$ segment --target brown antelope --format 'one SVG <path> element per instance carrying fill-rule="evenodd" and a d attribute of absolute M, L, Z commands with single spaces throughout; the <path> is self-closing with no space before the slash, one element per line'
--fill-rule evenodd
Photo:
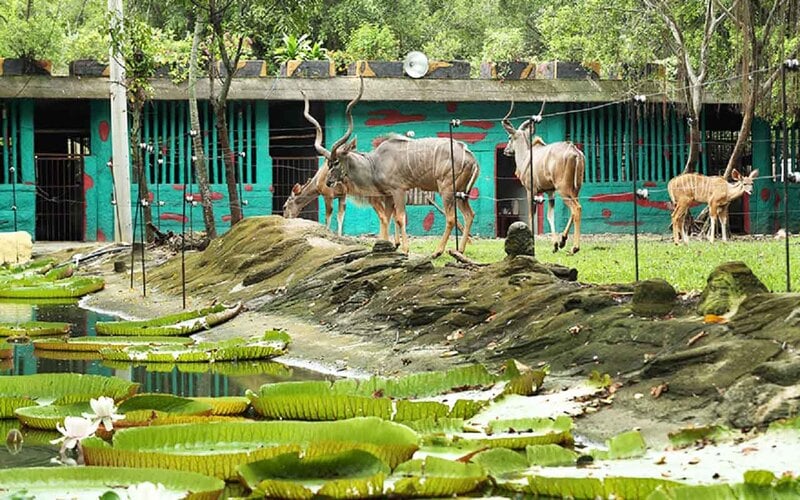
<path fill-rule="evenodd" d="M 330 151 L 318 146 L 317 150 L 327 158 L 330 166 L 327 183 L 344 182 L 349 196 L 356 195 L 371 199 L 386 199 L 385 206 L 393 205 L 395 221 L 402 235 L 402 251 L 408 253 L 408 243 L 405 206 L 407 190 L 417 188 L 427 191 L 437 191 L 441 196 L 446 219 L 446 227 L 434 256 L 442 254 L 456 221 L 455 207 L 456 203 L 464 218 L 464 234 L 458 249 L 463 254 L 474 217 L 474 213 L 469 204 L 467 194 L 472 188 L 479 174 L 479 166 L 474 156 L 463 142 L 453 142 L 453 161 L 451 165 L 451 144 L 449 139 L 437 138 L 412 139 L 398 135 L 391 135 L 372 151 L 364 153 L 355 150 L 355 141 L 347 142 L 354 130 L 352 109 L 359 101 L 363 92 L 363 78 L 358 96 L 347 104 L 346 113 L 348 128 L 345 134 L 335 142 Z M 386 238 L 388 234 L 388 221 L 382 228 L 382 238 Z M 321 133 L 320 124 L 316 123 L 318 137 Z M 456 168 L 453 175 L 452 164 Z"/>
<path fill-rule="evenodd" d="M 695 173 L 688 173 L 679 175 L 671 179 L 668 183 L 668 192 L 674 208 L 671 217 L 673 229 L 673 238 L 676 245 L 680 243 L 679 233 L 682 233 L 683 240 L 688 244 L 688 235 L 684 224 L 684 220 L 689 209 L 693 203 L 707 203 L 709 208 L 710 231 L 708 238 L 713 243 L 715 236 L 715 222 L 718 217 L 720 221 L 723 241 L 727 241 L 727 230 L 728 212 L 730 203 L 745 194 L 751 194 L 753 189 L 753 180 L 758 176 L 758 170 L 754 170 L 747 176 L 741 175 L 737 170 L 733 170 L 732 174 L 733 184 L 729 183 L 721 176 L 707 176 Z"/>
<path fill-rule="evenodd" d="M 321 194 L 325 200 L 326 210 L 326 225 L 329 225 L 332 211 L 332 201 L 334 197 L 339 198 L 339 210 L 337 215 L 338 227 L 338 235 L 342 235 L 343 222 L 348 191 L 347 186 L 341 182 L 334 182 L 328 185 L 330 152 L 322 146 L 323 134 L 322 129 L 318 121 L 310 115 L 309 109 L 310 105 L 304 91 L 300 91 L 304 98 L 304 116 L 316 129 L 315 148 L 325 159 L 322 166 L 313 177 L 300 187 L 300 192 L 294 196 L 294 191 L 300 185 L 295 185 L 293 193 L 284 206 L 284 217 L 290 216 L 295 217 L 317 194 Z M 380 239 L 389 240 L 388 232 L 389 226 L 394 210 L 394 203 L 390 196 L 363 196 L 351 193 L 351 197 L 360 202 L 365 202 L 370 204 L 378 215 L 380 226 Z M 400 229 L 397 220 L 394 241 L 398 246 Z M 287 212 L 287 205 L 291 209 Z M 293 212 L 295 215 L 286 215 Z"/>
<path fill-rule="evenodd" d="M 342 237 L 343 227 L 343 223 L 346 207 L 346 192 L 344 186 L 340 184 L 335 185 L 329 188 L 326 185 L 324 190 L 320 192 L 319 185 L 319 178 L 327 178 L 327 162 L 319 169 L 315 175 L 309 179 L 302 186 L 298 183 L 293 186 L 290 196 L 286 201 L 283 207 L 283 216 L 286 218 L 296 218 L 305 207 L 320 195 L 323 197 L 325 208 L 325 225 L 329 228 L 331 223 L 333 208 L 333 202 L 334 198 L 338 200 L 337 223 L 338 221 L 337 231 L 338 235 Z"/>
<path fill-rule="evenodd" d="M 530 138 L 535 132 L 535 124 L 529 119 L 522 123 L 517 130 L 508 120 L 515 105 L 512 101 L 510 110 L 502 120 L 502 125 L 509 135 L 508 143 L 504 151 L 505 156 L 514 156 L 516 165 L 515 174 L 527 190 L 529 227 L 534 231 L 531 204 L 533 194 L 544 192 L 548 194 L 548 208 L 547 219 L 553 236 L 554 252 L 565 246 L 570 228 L 574 222 L 574 233 L 572 253 L 578 252 L 580 248 L 580 232 L 582 208 L 579 201 L 579 194 L 584 178 L 585 159 L 583 153 L 571 142 L 557 142 L 546 145 L 539 136 L 534 136 L 531 144 Z M 554 211 L 555 205 L 554 194 L 557 191 L 570 211 L 570 217 L 560 239 L 556 232 Z M 544 102 L 538 116 L 541 117 L 544 107 Z M 531 187 L 531 176 L 533 183 Z"/>

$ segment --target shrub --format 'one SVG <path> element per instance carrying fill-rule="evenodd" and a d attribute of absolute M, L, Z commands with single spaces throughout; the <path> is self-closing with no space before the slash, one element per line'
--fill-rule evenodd
<path fill-rule="evenodd" d="M 399 43 L 397 39 L 390 29 L 386 26 L 380 26 L 376 24 L 367 23 L 360 26 L 351 36 L 346 46 L 346 53 L 354 60 L 397 60 L 399 53 Z"/>

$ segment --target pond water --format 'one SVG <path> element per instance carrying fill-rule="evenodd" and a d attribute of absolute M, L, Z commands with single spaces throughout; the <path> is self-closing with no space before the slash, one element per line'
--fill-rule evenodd
<path fill-rule="evenodd" d="M 0 376 L 28 375 L 39 373 L 75 373 L 113 376 L 141 384 L 139 392 L 167 393 L 184 397 L 197 396 L 241 396 L 249 389 L 254 391 L 264 384 L 290 380 L 306 380 L 330 378 L 330 376 L 306 369 L 287 366 L 276 362 L 200 363 L 174 365 L 161 363 L 139 364 L 101 361 L 96 353 L 72 353 L 52 351 L 34 351 L 33 343 L 14 343 L 14 358 L 6 360 L 0 366 Z M 95 336 L 95 322 L 113 320 L 117 317 L 80 308 L 76 302 L 51 302 L 29 303 L 0 301 L 0 322 L 51 321 L 72 323 L 72 336 Z M 56 457 L 58 446 L 49 444 L 49 440 L 59 437 L 58 433 L 21 428 L 17 419 L 0 420 L 0 437 L 5 437 L 11 429 L 19 428 L 26 440 L 21 451 L 8 447 L 8 452 L 0 447 L 0 468 L 48 465 L 51 458 Z"/>

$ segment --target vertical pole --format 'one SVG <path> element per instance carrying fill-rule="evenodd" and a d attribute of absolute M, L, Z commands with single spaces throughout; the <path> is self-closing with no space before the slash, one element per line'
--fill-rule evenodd
<path fill-rule="evenodd" d="M 12 209 L 14 221 L 14 232 L 18 231 L 17 201 L 16 194 L 16 186 L 17 180 L 16 167 L 12 165 L 9 169 L 9 172 L 12 178 Z"/>
<path fill-rule="evenodd" d="M 458 220 L 457 199 L 458 195 L 456 189 L 455 161 L 454 156 L 454 149 L 453 128 L 460 126 L 460 120 L 456 119 L 452 119 L 449 124 L 450 149 L 453 196 L 453 206 L 455 222 L 454 226 L 455 226 L 456 252 L 459 250 L 459 237 Z"/>
<path fill-rule="evenodd" d="M 186 233 L 185 229 L 186 223 L 186 211 L 187 197 L 186 190 L 187 186 L 184 178 L 183 192 L 182 197 L 183 212 L 182 221 L 181 259 L 181 270 L 182 292 L 182 299 L 183 309 L 186 309 L 186 289 L 185 266 L 185 247 Z"/>
<path fill-rule="evenodd" d="M 115 237 L 116 241 L 133 241 L 133 226 L 131 222 L 130 172 L 128 122 L 126 89 L 124 85 L 125 71 L 121 54 L 115 51 L 113 45 L 110 51 L 110 84 L 112 152 L 112 171 L 113 183 L 117 221 Z M 111 19 L 111 28 L 115 30 L 122 27 L 123 15 L 122 0 L 108 0 L 108 8 Z"/>
<path fill-rule="evenodd" d="M 529 208 L 531 215 L 531 228 L 533 257 L 535 257 L 535 237 L 537 222 L 537 218 L 534 185 L 533 164 L 533 157 L 532 153 L 533 149 L 533 140 L 534 134 L 533 132 L 536 116 L 532 115 L 529 124 L 529 156 L 528 161 L 529 165 L 529 182 L 530 204 Z"/>
<path fill-rule="evenodd" d="M 790 265 L 790 259 L 789 242 L 790 238 L 789 221 L 789 217 L 788 166 L 787 158 L 788 154 L 788 148 L 787 137 L 788 133 L 787 122 L 786 74 L 787 67 L 790 64 L 788 60 L 782 63 L 781 68 L 782 123 L 782 148 L 781 152 L 782 162 L 783 191 L 785 246 L 786 291 L 791 293 Z"/>
<path fill-rule="evenodd" d="M 144 208 L 149 202 L 144 199 L 140 199 L 139 209 L 138 209 L 141 214 L 140 219 L 140 227 L 141 249 L 141 254 L 142 284 L 142 288 L 143 296 L 146 297 L 146 282 L 145 259 L 145 254 L 146 232 L 144 217 Z"/>
<path fill-rule="evenodd" d="M 131 259 L 130 282 L 130 288 L 132 289 L 134 285 L 135 256 L 135 235 L 131 239 Z M 136 227 L 138 223 L 138 220 L 140 204 L 137 201 L 135 208 L 133 225 L 132 228 Z"/>
<path fill-rule="evenodd" d="M 634 165 L 632 172 L 633 215 L 634 219 L 633 229 L 634 227 L 635 281 L 639 282 L 639 260 L 638 237 L 638 206 L 637 201 L 638 165 Z M 634 109 L 632 113 L 632 119 L 634 122 L 633 129 L 634 147 L 638 149 L 638 143 L 637 130 L 640 112 L 640 103 L 645 101 L 645 96 L 641 95 L 634 96 Z M 638 163 L 638 156 L 634 155 L 636 163 Z"/>

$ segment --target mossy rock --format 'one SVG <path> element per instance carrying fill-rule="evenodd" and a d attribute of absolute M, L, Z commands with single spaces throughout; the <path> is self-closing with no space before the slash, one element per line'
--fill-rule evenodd
<path fill-rule="evenodd" d="M 649 279 L 637 282 L 634 286 L 634 289 L 631 306 L 634 313 L 640 316 L 662 316 L 672 312 L 677 295 L 676 291 L 672 285 L 663 279 Z"/>
<path fill-rule="evenodd" d="M 709 314 L 720 315 L 736 311 L 741 303 L 747 296 L 768 292 L 766 286 L 756 277 L 745 263 L 740 261 L 733 261 L 722 264 L 712 271 L 707 280 L 707 284 L 701 295 L 697 313 L 703 315 Z"/>
<path fill-rule="evenodd" d="M 510 257 L 514 257 L 520 255 L 526 255 L 533 256 L 535 251 L 531 231 L 525 222 L 517 221 L 509 227 L 504 245 L 505 253 Z"/>

